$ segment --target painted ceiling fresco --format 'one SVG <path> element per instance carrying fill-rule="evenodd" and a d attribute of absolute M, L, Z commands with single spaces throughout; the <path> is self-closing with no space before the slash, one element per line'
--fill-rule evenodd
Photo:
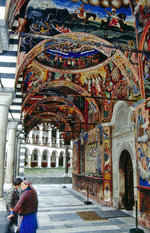
<path fill-rule="evenodd" d="M 61 33 L 76 32 L 76 31 L 89 33 L 106 39 L 112 43 L 116 46 L 121 45 L 126 45 L 127 49 L 129 45 L 128 42 L 133 41 L 136 47 L 136 42 L 135 25 L 133 20 L 131 8 L 128 0 L 124 1 L 73 1 L 63 0 L 65 1 L 57 0 L 45 1 L 40 4 L 39 1 L 34 1 L 30 0 L 26 12 L 25 16 L 27 20 L 26 25 L 23 31 L 37 35 L 50 36 L 56 35 Z M 24 52 L 24 48 L 29 50 L 31 39 L 29 44 L 29 39 L 28 37 L 21 41 L 22 46 L 21 48 Z M 35 38 L 32 38 L 32 43 L 35 44 Z"/>
<path fill-rule="evenodd" d="M 20 49 L 18 55 L 18 59 L 16 81 L 16 87 L 20 77 L 23 77 L 22 89 L 23 97 L 22 111 L 26 130 L 26 135 L 35 126 L 44 122 L 52 122 L 59 128 L 63 130 L 72 132 L 70 137 L 76 137 L 78 132 L 85 131 L 92 128 L 97 124 L 110 121 L 116 100 L 126 100 L 129 105 L 141 98 L 149 95 L 150 82 L 149 77 L 150 66 L 149 61 L 149 16 L 149 1 L 142 0 L 140 1 L 118 0 L 84 0 L 80 1 L 76 0 L 53 0 L 41 1 L 35 0 L 19 1 L 11 1 L 8 17 L 9 25 L 12 30 L 16 30 L 20 32 Z M 15 20 L 18 20 L 18 24 L 17 29 L 14 25 Z M 21 25 L 20 18 L 24 19 Z"/>

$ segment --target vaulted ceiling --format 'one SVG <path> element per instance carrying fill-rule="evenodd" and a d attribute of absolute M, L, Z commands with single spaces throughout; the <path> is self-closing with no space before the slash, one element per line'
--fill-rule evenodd
<path fill-rule="evenodd" d="M 20 36 L 16 80 L 16 85 L 21 82 L 21 89 L 23 96 L 22 112 L 26 135 L 27 133 L 38 124 L 47 123 L 53 124 L 63 132 L 65 132 L 64 137 L 72 138 L 78 136 L 81 131 L 86 131 L 103 122 L 109 122 L 111 119 L 113 107 L 117 100 L 124 100 L 131 104 L 138 99 L 145 97 L 143 75 L 146 75 L 145 67 L 148 59 L 148 54 L 141 52 L 148 43 L 146 38 L 149 32 L 149 23 L 147 17 L 141 23 L 138 13 L 137 17 L 139 24 L 136 24 L 134 13 L 137 9 L 134 1 L 122 0 L 124 1 L 114 0 L 110 1 L 94 0 L 84 0 L 80 1 L 76 0 L 68 1 L 55 0 L 39 1 L 17 1 L 10 1 L 8 8 L 8 18 L 9 26 L 12 32 L 18 31 Z M 144 28 L 146 24 L 148 30 L 138 33 L 138 30 Z M 149 80 L 146 80 L 148 89 L 149 91 Z M 145 63 L 140 63 L 141 59 L 145 59 Z M 17 20 L 18 24 L 14 24 Z"/>

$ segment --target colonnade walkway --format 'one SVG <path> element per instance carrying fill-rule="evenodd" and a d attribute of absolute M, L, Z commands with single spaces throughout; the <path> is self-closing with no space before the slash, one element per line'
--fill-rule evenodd
<path fill-rule="evenodd" d="M 111 207 L 103 206 L 96 202 L 91 199 L 89 200 L 93 203 L 91 205 L 87 205 L 83 202 L 87 201 L 86 196 L 80 193 L 73 189 L 71 184 L 61 185 L 60 184 L 50 185 L 46 184 L 46 185 L 39 184 L 34 186 L 38 193 L 39 202 L 38 217 L 38 222 L 39 228 L 37 233 L 96 233 L 127 233 L 130 229 L 135 228 L 135 219 L 131 216 L 130 212 L 121 211 Z M 4 210 L 0 209 L 0 233 L 5 233 L 4 229 L 6 222 L 6 214 Z M 138 227 L 144 230 L 145 233 L 150 233 L 150 230 L 147 229 L 139 225 Z M 97 215 L 102 218 L 99 220 L 94 220 Z M 91 221 L 86 218 L 93 218 Z M 86 220 L 81 217 L 85 216 Z"/>
<path fill-rule="evenodd" d="M 130 231 L 128 230 L 135 227 L 135 219 L 128 212 L 124 212 L 111 207 L 102 206 L 96 202 L 91 199 L 89 200 L 93 203 L 91 205 L 87 205 L 83 202 L 87 201 L 86 196 L 80 193 L 73 189 L 71 184 L 67 184 L 65 189 L 63 185 L 36 185 L 34 186 L 38 192 L 39 200 L 38 222 L 39 226 L 37 233 L 99 233 L 125 233 Z M 101 220 L 91 221 L 86 221 L 81 218 L 79 214 L 84 214 L 80 212 L 87 212 L 87 216 L 92 217 L 93 212 L 97 214 L 101 217 Z M 150 233 L 150 230 L 144 228 L 140 226 L 137 227 L 144 230 L 145 233 Z"/>

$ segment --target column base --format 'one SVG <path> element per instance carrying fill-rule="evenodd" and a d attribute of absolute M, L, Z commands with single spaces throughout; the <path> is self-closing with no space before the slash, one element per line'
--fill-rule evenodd
<path fill-rule="evenodd" d="M 4 191 L 6 192 L 12 187 L 12 183 L 4 183 Z"/>
<path fill-rule="evenodd" d="M 85 201 L 84 204 L 89 205 L 94 204 L 90 201 Z"/>
<path fill-rule="evenodd" d="M 4 198 L 0 198 L 0 211 L 6 211 L 6 202 Z"/>
<path fill-rule="evenodd" d="M 137 228 L 133 228 L 129 230 L 129 233 L 143 233 L 145 232 L 141 229 Z"/>
<path fill-rule="evenodd" d="M 31 168 L 31 166 L 27 165 L 26 164 L 25 168 Z"/>
<path fill-rule="evenodd" d="M 66 173 L 62 176 L 65 177 L 70 177 L 68 173 Z"/>

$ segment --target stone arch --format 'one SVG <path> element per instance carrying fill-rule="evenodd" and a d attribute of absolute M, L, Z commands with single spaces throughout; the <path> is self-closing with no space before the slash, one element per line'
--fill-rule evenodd
<path fill-rule="evenodd" d="M 71 157 L 71 153 L 72 152 L 68 151 L 68 167 L 71 167 L 71 160 L 70 162 Z"/>
<path fill-rule="evenodd" d="M 69 160 L 70 166 L 71 169 L 72 167 L 73 154 L 72 150 L 71 149 L 69 152 L 69 156 L 70 162 Z"/>
<path fill-rule="evenodd" d="M 46 145 L 48 144 L 48 138 L 49 137 L 45 136 L 43 138 L 43 144 Z"/>
<path fill-rule="evenodd" d="M 133 113 L 132 109 L 130 109 L 127 105 L 127 104 L 122 101 L 120 101 L 114 106 L 114 110 L 112 119 L 111 124 L 112 122 L 112 159 L 113 181 L 113 206 L 117 208 L 121 208 L 123 206 L 122 203 L 122 193 L 124 193 L 121 182 L 123 182 L 122 176 L 122 172 L 120 162 L 122 153 L 125 151 L 130 155 L 133 169 L 133 173 L 134 195 L 134 200 L 138 199 L 137 198 L 137 189 L 136 191 L 137 182 L 136 173 L 137 175 L 136 166 L 136 161 L 135 140 L 135 134 L 133 124 L 131 117 Z"/>
<path fill-rule="evenodd" d="M 39 135 L 38 134 L 34 137 L 36 137 L 36 144 L 39 144 Z"/>
<path fill-rule="evenodd" d="M 51 167 L 56 167 L 56 159 L 58 158 L 56 158 L 58 155 L 57 151 L 55 149 L 53 152 L 52 150 L 51 157 Z"/>
<path fill-rule="evenodd" d="M 36 147 L 35 149 L 33 149 L 31 157 L 31 167 L 35 167 L 38 166 L 39 155 L 40 155 L 39 151 Z"/>
<path fill-rule="evenodd" d="M 120 156 L 119 166 L 119 170 L 120 188 L 120 208 L 122 208 L 128 210 L 132 210 L 134 205 L 134 190 L 133 173 L 133 166 L 130 154 L 129 153 L 127 150 L 123 150 Z"/>
<path fill-rule="evenodd" d="M 64 161 L 63 157 L 65 156 L 64 151 L 60 151 L 59 158 L 59 166 L 62 167 L 64 166 Z"/>
<path fill-rule="evenodd" d="M 36 142 L 36 138 L 35 134 L 32 134 L 32 141 L 34 145 Z"/>
<path fill-rule="evenodd" d="M 122 153 L 125 151 L 127 151 L 129 154 L 131 158 L 133 169 L 133 174 L 134 192 L 134 200 L 136 200 L 137 196 L 137 192 L 136 188 L 137 184 L 136 173 L 136 159 L 134 147 L 132 143 L 126 141 L 119 144 L 117 149 L 115 155 L 112 159 L 113 165 L 113 205 L 118 208 L 121 208 L 122 206 L 122 192 L 124 193 L 122 186 L 124 184 L 120 185 L 123 180 L 122 181 L 121 167 L 119 167 Z"/>
<path fill-rule="evenodd" d="M 49 154 L 48 150 L 43 150 L 42 154 L 41 163 L 42 168 L 43 167 L 47 167 L 48 159 L 48 154 Z"/>
<path fill-rule="evenodd" d="M 113 113 L 111 121 L 111 125 L 115 126 L 113 128 L 113 133 L 120 131 L 121 131 L 125 128 L 132 128 L 133 124 L 134 125 L 132 121 L 132 116 L 133 112 L 124 101 L 118 101 L 115 105 L 113 111 Z"/>
<path fill-rule="evenodd" d="M 30 152 L 29 148 L 26 147 L 25 150 L 25 166 L 28 166 L 28 163 Z"/>

